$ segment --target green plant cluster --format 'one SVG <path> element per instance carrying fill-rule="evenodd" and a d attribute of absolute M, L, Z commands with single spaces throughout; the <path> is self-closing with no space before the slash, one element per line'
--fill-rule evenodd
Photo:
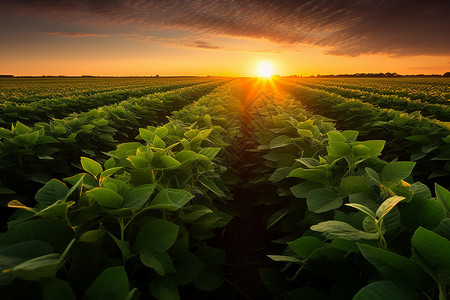
<path fill-rule="evenodd" d="M 446 122 L 450 121 L 450 109 L 448 106 L 448 102 L 441 104 L 430 103 L 417 99 L 412 99 L 395 95 L 388 95 L 365 91 L 357 89 L 345 88 L 338 85 L 314 84 L 303 83 L 304 86 L 339 95 L 346 98 L 355 98 L 363 102 L 369 103 L 381 108 L 388 108 L 409 113 L 420 112 L 421 115 L 431 118 Z"/>
<path fill-rule="evenodd" d="M 223 281 L 223 267 L 225 255 L 222 250 L 208 246 L 204 240 L 214 236 L 214 231 L 226 225 L 232 217 L 221 205 L 230 197 L 227 187 L 222 183 L 221 174 L 227 169 L 221 161 L 219 152 L 231 142 L 239 133 L 234 95 L 235 85 L 229 84 L 202 98 L 195 103 L 174 114 L 172 119 L 164 126 L 140 128 L 137 139 L 141 141 L 123 143 L 107 153 L 109 159 L 102 163 L 87 157 L 81 157 L 83 172 L 64 179 L 65 183 L 53 178 L 35 194 L 36 206 L 29 207 L 16 200 L 10 202 L 8 206 L 19 208 L 10 221 L 8 231 L 0 235 L 1 274 L 0 279 L 2 295 L 6 297 L 29 297 L 47 299 L 133 299 L 153 297 L 157 299 L 180 299 L 178 288 L 191 285 L 198 289 L 209 291 L 218 287 Z"/>
<path fill-rule="evenodd" d="M 340 87 L 346 89 L 352 89 L 372 93 L 386 95 L 390 95 L 407 98 L 414 100 L 419 100 L 426 103 L 441 104 L 447 105 L 450 98 L 450 80 L 443 78 L 432 78 L 428 79 L 424 78 L 319 78 L 310 79 L 302 78 L 301 81 L 306 84 L 333 86 Z"/>
<path fill-rule="evenodd" d="M 88 111 L 103 106 L 111 105 L 131 98 L 144 97 L 151 94 L 164 92 L 203 83 L 193 80 L 188 82 L 168 81 L 163 83 L 159 82 L 155 82 L 151 85 L 137 89 L 113 91 L 103 92 L 87 95 L 80 95 L 57 98 L 45 99 L 24 103 L 18 103 L 14 101 L 1 101 L 0 106 L 0 124 L 7 124 L 19 120 L 23 123 L 30 125 L 34 123 L 55 118 L 63 118 L 72 113 L 78 113 Z"/>
<path fill-rule="evenodd" d="M 357 99 L 349 99 L 323 91 L 309 88 L 299 85 L 290 90 L 297 99 L 301 99 L 302 103 L 314 112 L 336 120 L 336 126 L 341 130 L 357 128 L 361 137 L 365 139 L 381 139 L 386 140 L 387 144 L 383 155 L 388 159 L 393 159 L 397 157 L 404 160 L 410 160 L 418 163 L 414 171 L 414 176 L 419 177 L 424 181 L 437 178 L 442 182 L 448 181 L 450 177 L 450 134 L 447 122 L 432 121 L 417 114 L 410 114 L 390 109 L 381 109 Z"/>
<path fill-rule="evenodd" d="M 118 91 L 128 91 L 130 92 L 142 90 L 151 86 L 163 86 L 174 85 L 192 82 L 202 83 L 211 81 L 216 79 L 206 78 L 172 78 L 121 77 L 92 77 L 72 78 L 68 77 L 62 78 L 19 78 L 0 78 L 0 99 L 3 101 L 8 101 L 20 103 L 28 103 L 41 100 L 80 96 L 93 96 L 97 94 Z"/>
<path fill-rule="evenodd" d="M 283 233 L 275 242 L 288 245 L 283 253 L 268 255 L 273 261 L 286 263 L 281 272 L 271 269 L 262 269 L 260 275 L 267 286 L 278 298 L 297 299 L 446 299 L 449 290 L 450 258 L 450 209 L 450 192 L 436 183 L 434 198 L 427 186 L 413 179 L 411 175 L 416 162 L 406 161 L 385 161 L 379 158 L 385 145 L 385 140 L 357 141 L 358 132 L 353 130 L 337 131 L 325 118 L 316 118 L 307 112 L 302 113 L 300 108 L 294 113 L 289 110 L 257 120 L 265 130 L 257 133 L 259 145 L 257 150 L 265 161 L 263 169 L 257 170 L 262 176 L 255 178 L 254 184 L 262 184 L 267 180 L 277 187 L 278 197 L 265 204 L 277 204 L 280 208 L 268 218 L 267 227 Z"/>
<path fill-rule="evenodd" d="M 4 206 L 8 200 L 17 199 L 20 190 L 31 191 L 36 190 L 35 186 L 46 182 L 53 177 L 68 176 L 73 173 L 73 166 L 79 166 L 79 156 L 87 155 L 101 160 L 105 158 L 103 152 L 111 150 L 120 142 L 124 142 L 138 133 L 137 128 L 149 125 L 157 125 L 163 123 L 172 112 L 198 99 L 226 81 L 215 81 L 151 95 L 141 98 L 132 98 L 117 104 L 97 108 L 84 113 L 74 114 L 62 119 L 55 119 L 49 122 L 39 122 L 30 127 L 25 125 L 18 121 L 9 129 L 0 127 L 0 169 L 3 173 L 0 177 L 0 198 Z"/>

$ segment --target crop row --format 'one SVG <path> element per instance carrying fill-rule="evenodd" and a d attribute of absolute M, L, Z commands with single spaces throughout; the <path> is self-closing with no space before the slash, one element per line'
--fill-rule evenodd
<path fill-rule="evenodd" d="M 165 85 L 175 82 L 181 83 L 195 81 L 199 83 L 212 80 L 208 78 L 112 78 L 18 78 L 6 79 L 2 78 L 0 81 L 0 101 L 10 101 L 20 103 L 27 103 L 47 99 L 52 99 L 79 96 L 91 96 L 100 93 L 104 93 L 116 91 L 127 91 L 140 90 L 150 86 Z"/>
<path fill-rule="evenodd" d="M 442 183 L 448 182 L 450 171 L 450 134 L 448 124 L 444 122 L 432 121 L 417 114 L 410 114 L 390 109 L 383 109 L 356 99 L 349 99 L 327 92 L 298 85 L 290 89 L 295 98 L 317 114 L 336 120 L 336 127 L 343 130 L 348 130 L 358 129 L 360 136 L 366 139 L 382 139 L 387 141 L 384 157 L 391 160 L 396 158 L 418 162 L 414 175 L 424 181 L 428 179 L 437 179 Z"/>
<path fill-rule="evenodd" d="M 163 93 L 158 93 L 142 98 L 132 98 L 114 105 L 104 106 L 84 113 L 74 114 L 62 119 L 56 119 L 49 122 L 39 122 L 30 127 L 18 122 L 12 126 L 10 130 L 0 127 L 0 169 L 2 170 L 0 195 L 3 204 L 10 199 L 23 199 L 16 193 L 28 196 L 33 196 L 25 193 L 36 190 L 36 186 L 46 182 L 54 176 L 67 176 L 73 172 L 73 166 L 79 166 L 79 157 L 83 155 L 100 158 L 104 156 L 101 152 L 110 151 L 119 143 L 125 141 L 138 134 L 138 127 L 150 125 L 158 125 L 165 121 L 172 111 L 179 109 L 210 92 L 215 88 L 225 83 L 224 81 L 216 81 L 179 89 Z"/>
<path fill-rule="evenodd" d="M 260 269 L 261 278 L 278 299 L 377 299 L 376 295 L 383 294 L 388 299 L 446 299 L 449 290 L 450 250 L 450 192 L 436 183 L 434 198 L 428 187 L 411 176 L 415 163 L 410 161 L 386 161 L 379 158 L 385 145 L 385 140 L 358 140 L 358 131 L 352 130 L 339 131 L 325 119 L 305 111 L 292 99 L 280 110 L 265 106 L 255 123 L 258 130 L 254 133 L 260 145 L 255 150 L 260 160 L 249 187 L 263 197 L 259 202 L 279 209 L 267 219 L 267 229 L 278 231 L 280 237 L 274 242 L 286 245 L 284 252 L 268 255 L 271 259 L 283 265 L 281 271 L 274 269 Z"/>
<path fill-rule="evenodd" d="M 318 84 L 302 83 L 303 86 L 321 90 L 348 98 L 355 98 L 363 102 L 369 103 L 381 108 L 388 108 L 408 112 L 406 113 L 420 112 L 421 115 L 443 121 L 450 121 L 450 107 L 448 106 L 448 102 L 445 104 L 436 104 L 425 102 L 422 100 L 415 100 L 404 97 L 400 97 L 396 95 L 387 95 L 355 89 L 345 88 L 338 85 Z"/>
<path fill-rule="evenodd" d="M 44 300 L 51 296 L 61 299 L 101 299 L 108 297 L 133 299 L 153 297 L 159 299 L 179 299 L 178 288 L 188 285 L 207 291 L 212 290 L 221 285 L 223 278 L 224 253 L 219 249 L 206 246 L 204 240 L 214 236 L 213 230 L 224 226 L 232 217 L 221 209 L 218 200 L 225 201 L 229 194 L 220 177 L 225 168 L 221 163 L 220 152 L 240 133 L 237 127 L 236 84 L 231 83 L 221 87 L 182 110 L 174 113 L 172 119 L 163 126 L 139 128 L 138 141 L 119 144 L 115 149 L 106 153 L 110 158 L 103 162 L 81 156 L 81 165 L 83 172 L 64 179 L 66 183 L 53 179 L 35 194 L 36 206 L 30 207 L 16 200 L 10 202 L 8 206 L 20 209 L 9 223 L 9 230 L 0 236 L 0 251 L 3 258 L 0 278 L 2 295 L 18 297 L 35 297 L 40 294 Z"/>
<path fill-rule="evenodd" d="M 450 97 L 450 80 L 443 78 L 439 79 L 435 78 L 430 79 L 418 78 L 420 79 L 406 78 L 381 79 L 377 78 L 363 79 L 362 78 L 356 79 L 347 78 L 343 79 L 333 79 L 329 78 L 321 79 L 313 78 L 315 79 L 302 79 L 301 82 L 313 84 L 335 85 L 344 88 L 355 89 L 372 93 L 387 95 L 393 95 L 435 104 L 441 104 L 445 105 L 449 103 Z"/>
<path fill-rule="evenodd" d="M 82 95 L 56 98 L 44 99 L 26 103 L 19 103 L 12 101 L 2 101 L 0 104 L 1 113 L 0 114 L 0 122 L 4 124 L 13 122 L 20 120 L 22 123 L 29 124 L 54 118 L 63 118 L 67 116 L 71 113 L 78 113 L 88 111 L 97 107 L 109 105 L 137 97 L 144 98 L 150 94 L 163 92 L 202 83 L 202 81 L 195 80 L 185 81 L 172 80 L 163 83 L 159 82 L 154 82 L 150 85 L 144 86 L 137 89 L 129 89 L 117 90 L 106 92 L 101 92 L 89 95 Z"/>

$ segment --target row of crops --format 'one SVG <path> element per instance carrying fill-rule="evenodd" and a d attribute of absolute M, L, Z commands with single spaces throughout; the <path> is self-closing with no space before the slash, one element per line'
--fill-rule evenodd
<path fill-rule="evenodd" d="M 324 83 L 286 80 L 236 79 L 189 82 L 188 87 L 179 87 L 177 83 L 166 84 L 174 90 L 134 98 L 34 124 L 14 122 L 11 129 L 0 128 L 1 198 L 14 212 L 0 238 L 0 293 L 12 298 L 73 299 L 184 299 L 212 297 L 226 299 L 447 299 L 450 283 L 450 210 L 449 173 L 450 135 L 445 123 L 418 114 L 380 107 L 366 101 L 327 90 Z M 367 83 L 364 88 L 387 90 L 386 86 Z M 413 86 L 404 89 L 411 99 Z M 443 84 L 432 88 L 446 92 Z"/>

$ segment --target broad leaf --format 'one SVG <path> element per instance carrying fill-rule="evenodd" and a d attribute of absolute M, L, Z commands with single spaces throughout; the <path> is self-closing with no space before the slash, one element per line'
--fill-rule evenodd
<path fill-rule="evenodd" d="M 379 233 L 372 233 L 366 232 L 359 230 L 348 224 L 344 222 L 338 221 L 325 221 L 327 222 L 322 222 L 316 225 L 311 226 L 311 230 L 323 232 L 324 236 L 331 239 L 336 238 L 340 238 L 350 240 L 369 239 L 379 239 Z"/>
<path fill-rule="evenodd" d="M 125 195 L 125 198 L 123 206 L 125 208 L 138 209 L 142 207 L 149 199 L 153 192 L 156 186 L 155 184 L 146 184 L 133 189 Z"/>
<path fill-rule="evenodd" d="M 316 189 L 309 192 L 306 197 L 307 201 L 308 208 L 312 211 L 316 213 L 320 213 L 339 208 L 343 204 L 343 200 L 334 191 L 324 188 Z"/>
<path fill-rule="evenodd" d="M 143 249 L 145 250 L 140 251 L 140 259 L 143 264 L 155 270 L 159 275 L 163 276 L 167 274 L 175 272 L 175 268 L 174 268 L 171 257 L 169 256 L 167 252 L 153 252 Z"/>
<path fill-rule="evenodd" d="M 143 227 L 138 231 L 135 243 L 135 247 L 140 250 L 146 250 L 150 252 L 163 252 L 168 250 L 174 243 L 178 235 L 179 226 L 175 224 L 161 219 L 152 218 L 147 220 Z"/>
<path fill-rule="evenodd" d="M 403 162 L 392 162 L 388 164 L 384 167 L 382 171 L 381 176 L 382 181 L 385 185 L 390 186 L 394 185 L 402 180 L 407 178 L 411 173 L 415 165 L 415 162 L 401 161 Z"/>
<path fill-rule="evenodd" d="M 383 202 L 377 210 L 376 212 L 376 216 L 380 219 L 381 219 L 387 214 L 401 201 L 405 199 L 405 197 L 395 196 L 387 199 Z"/>
<path fill-rule="evenodd" d="M 305 236 L 297 239 L 291 242 L 288 242 L 288 246 L 300 257 L 303 258 L 307 258 L 312 254 L 314 250 L 315 250 L 325 245 L 322 241 L 315 237 L 309 236 Z"/>
<path fill-rule="evenodd" d="M 151 203 L 150 206 L 154 208 L 159 208 L 166 209 L 174 211 L 182 207 L 191 200 L 195 196 L 184 190 L 168 188 L 163 190 L 158 193 Z"/>
<path fill-rule="evenodd" d="M 129 290 L 129 286 L 128 277 L 123 266 L 119 266 L 117 267 L 111 267 L 104 270 L 102 272 L 92 283 L 88 289 L 84 293 L 83 300 L 121 300 L 125 299 L 128 294 Z"/>
<path fill-rule="evenodd" d="M 96 188 L 94 189 L 86 192 L 86 194 L 91 196 L 94 197 L 98 204 L 105 207 L 112 208 L 120 208 L 122 205 L 124 201 L 124 197 L 110 189 L 104 188 Z"/>
<path fill-rule="evenodd" d="M 97 162 L 89 158 L 85 157 L 81 157 L 81 163 L 84 170 L 94 176 L 96 176 L 102 172 L 103 170 L 102 166 Z"/>
<path fill-rule="evenodd" d="M 389 299 L 402 300 L 411 300 L 411 298 L 404 293 L 396 284 L 391 281 L 377 281 L 379 282 L 372 283 L 363 288 L 354 296 L 353 300 L 385 300 Z"/>
<path fill-rule="evenodd" d="M 36 193 L 35 198 L 35 199 L 38 203 L 43 204 L 47 206 L 51 205 L 57 201 L 57 200 L 64 199 L 69 191 L 69 188 L 62 182 L 58 180 L 54 179 L 52 179 L 43 187 Z"/>

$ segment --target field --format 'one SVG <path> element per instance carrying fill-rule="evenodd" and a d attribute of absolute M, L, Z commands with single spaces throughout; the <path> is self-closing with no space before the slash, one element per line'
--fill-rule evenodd
<path fill-rule="evenodd" d="M 448 299 L 450 290 L 450 78 L 301 78 L 273 76 L 268 78 L 0 78 L 0 203 L 2 232 L 0 236 L 0 294 L 9 299 L 266 299 Z"/>

